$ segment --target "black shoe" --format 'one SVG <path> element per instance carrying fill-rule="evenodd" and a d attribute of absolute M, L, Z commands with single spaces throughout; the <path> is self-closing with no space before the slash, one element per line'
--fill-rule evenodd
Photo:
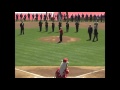
<path fill-rule="evenodd" d="M 91 42 L 96 42 L 94 40 Z"/>

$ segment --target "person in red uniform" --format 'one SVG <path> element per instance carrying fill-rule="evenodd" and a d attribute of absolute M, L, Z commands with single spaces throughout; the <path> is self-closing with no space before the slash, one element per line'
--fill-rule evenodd
<path fill-rule="evenodd" d="M 57 69 L 55 73 L 55 78 L 67 78 L 67 76 L 69 73 L 68 65 L 69 61 L 68 63 L 68 58 L 64 58 L 61 63 L 60 68 Z"/>
<path fill-rule="evenodd" d="M 57 43 L 61 43 L 62 41 L 63 31 L 61 26 L 59 31 L 60 33 L 60 37 L 59 35 L 60 41 Z"/>

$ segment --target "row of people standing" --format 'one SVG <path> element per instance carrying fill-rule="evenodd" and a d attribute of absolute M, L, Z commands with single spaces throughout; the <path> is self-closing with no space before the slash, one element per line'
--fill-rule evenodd
<path fill-rule="evenodd" d="M 94 36 L 92 41 L 95 42 L 95 38 L 97 42 L 98 40 L 98 22 L 95 22 L 94 25 Z M 91 25 L 89 25 L 88 30 L 89 37 L 88 41 L 91 41 L 92 38 L 93 28 Z M 24 25 L 23 20 L 20 24 L 21 32 L 20 30 L 20 35 L 22 35 L 23 34 L 24 36 Z M 43 24 L 41 20 L 40 19 L 39 25 L 40 29 L 40 33 L 42 30 L 42 24 Z M 69 24 L 70 23 L 66 22 L 66 32 L 68 32 L 69 28 Z M 75 23 L 76 27 L 76 32 L 78 32 L 79 24 L 78 22 Z M 48 23 L 46 20 L 45 24 L 46 32 L 48 31 Z M 53 21 L 52 24 L 52 32 L 54 32 L 55 23 Z M 60 42 L 62 42 L 62 40 L 63 31 L 59 31 L 62 32 L 61 34 L 60 32 Z M 61 30 L 62 24 L 60 21 L 59 23 L 58 27 L 59 25 L 59 30 Z"/>
<path fill-rule="evenodd" d="M 73 23 L 73 21 L 77 21 L 77 19 L 80 23 L 80 21 L 83 22 L 89 22 L 87 21 L 93 22 L 91 21 L 96 22 L 97 20 L 97 22 L 101 21 L 99 22 L 104 22 L 105 20 L 105 13 L 104 15 L 100 14 L 102 15 L 92 15 L 92 13 L 89 17 L 87 13 L 86 16 L 83 14 L 81 16 L 79 14 L 74 16 L 72 14 L 70 18 L 70 19 Z"/>
<path fill-rule="evenodd" d="M 77 20 L 75 24 L 76 28 L 76 32 L 78 32 L 79 28 L 79 22 Z M 43 23 L 41 19 L 39 22 L 40 33 L 42 30 L 42 25 Z M 66 32 L 69 32 L 69 22 L 67 20 L 66 25 Z M 48 21 L 46 21 L 45 24 L 45 29 L 47 33 L 48 30 Z M 52 32 L 54 32 L 55 24 L 53 20 L 52 25 Z M 62 23 L 60 22 L 59 21 L 58 26 L 60 31 L 60 27 L 62 27 Z"/>
<path fill-rule="evenodd" d="M 78 21 L 85 22 L 83 21 L 87 22 L 90 21 L 90 22 L 94 21 L 95 23 L 95 21 L 100 22 L 98 21 L 103 22 L 105 21 L 105 13 L 104 15 L 100 14 L 102 15 L 92 15 L 92 13 L 89 17 L 88 14 L 84 15 L 85 14 L 79 15 L 79 14 L 74 16 L 73 13 L 69 18 L 69 16 L 68 14 L 69 19 L 73 22 L 74 21 Z M 57 16 L 57 20 L 59 21 L 58 15 L 55 16 L 54 14 L 52 18 L 52 15 L 49 13 L 47 17 L 46 14 L 42 15 L 44 14 L 37 15 L 39 14 L 32 14 L 32 22 L 34 20 L 38 21 L 38 17 L 40 17 L 40 20 L 42 20 L 46 21 L 47 19 L 52 20 L 54 20 Z M 30 14 L 29 13 L 24 15 L 21 13 L 20 15 L 16 14 L 16 21 L 18 21 L 18 17 L 20 16 L 20 20 L 24 19 L 22 20 L 26 21 L 26 17 L 28 17 L 29 22 L 30 20 Z M 67 15 L 63 14 L 65 15 L 61 15 L 62 20 L 67 21 Z M 53 18 L 54 16 L 54 19 Z"/>
<path fill-rule="evenodd" d="M 45 13 L 43 16 L 43 14 L 37 15 L 39 14 L 32 14 L 32 22 L 34 20 L 38 21 L 38 17 L 40 17 L 41 20 L 45 19 L 43 20 L 46 21 L 48 17 L 48 19 L 51 20 L 51 14 L 49 12 L 48 16 L 47 18 Z M 23 16 L 22 12 L 20 15 L 16 14 L 16 21 L 18 21 L 20 16 L 20 20 L 23 20 L 26 21 L 27 16 L 29 18 L 27 20 L 31 21 L 30 20 L 30 14 L 28 13 L 29 14 L 24 14 Z"/>

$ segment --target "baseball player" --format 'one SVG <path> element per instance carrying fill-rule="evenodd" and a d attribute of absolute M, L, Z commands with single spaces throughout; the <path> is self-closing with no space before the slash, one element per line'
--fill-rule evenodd
<path fill-rule="evenodd" d="M 68 65 L 69 61 L 68 63 L 68 58 L 64 58 L 61 63 L 60 66 L 61 67 L 57 69 L 55 73 L 55 78 L 67 78 L 67 76 L 69 73 Z"/>

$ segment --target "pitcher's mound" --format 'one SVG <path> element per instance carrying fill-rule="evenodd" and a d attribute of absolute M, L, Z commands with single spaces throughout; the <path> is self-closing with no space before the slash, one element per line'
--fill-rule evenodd
<path fill-rule="evenodd" d="M 43 37 L 39 39 L 39 40 L 47 42 L 59 42 L 60 38 L 59 40 L 59 36 L 50 36 L 48 37 Z M 62 42 L 64 43 L 69 42 L 73 42 L 81 40 L 78 38 L 76 38 L 65 36 L 64 35 L 62 39 L 64 40 Z"/>

